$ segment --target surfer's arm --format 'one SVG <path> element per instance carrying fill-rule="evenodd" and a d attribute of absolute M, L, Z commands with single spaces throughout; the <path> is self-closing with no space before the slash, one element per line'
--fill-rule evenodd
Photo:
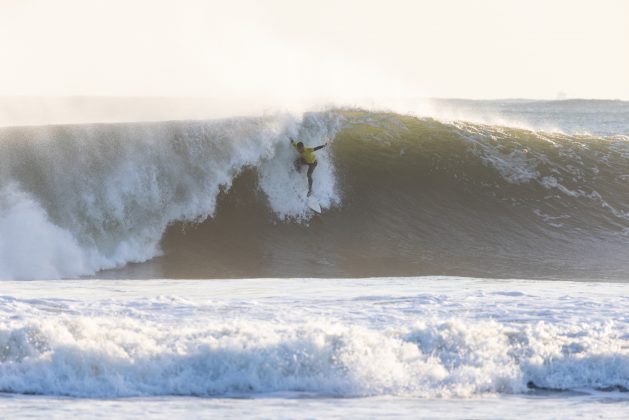
<path fill-rule="evenodd" d="M 327 139 L 325 144 L 321 145 L 318 146 L 313 149 L 313 151 L 316 151 L 321 149 L 327 146 L 328 146 L 328 145 L 330 141 L 331 140 Z"/>

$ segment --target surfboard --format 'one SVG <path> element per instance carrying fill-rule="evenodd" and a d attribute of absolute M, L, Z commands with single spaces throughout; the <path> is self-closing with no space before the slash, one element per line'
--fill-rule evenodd
<path fill-rule="evenodd" d="M 309 196 L 308 198 L 307 196 L 306 203 L 307 205 L 310 209 L 318 214 L 321 214 L 321 208 L 317 199 L 313 196 Z"/>

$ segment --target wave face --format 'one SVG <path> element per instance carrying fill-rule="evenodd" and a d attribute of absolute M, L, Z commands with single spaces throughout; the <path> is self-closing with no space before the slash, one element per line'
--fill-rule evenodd
<path fill-rule="evenodd" d="M 629 144 L 627 135 L 604 136 L 554 133 L 456 121 L 449 123 L 394 114 L 342 109 L 304 114 L 302 118 L 284 115 L 211 121 L 6 128 L 0 130 L 0 278 L 17 279 L 77 277 L 115 268 L 98 276 L 125 277 L 195 277 L 374 276 L 440 274 L 491 277 L 625 278 L 629 271 L 627 239 L 629 232 Z M 334 139 L 330 147 L 318 152 L 319 162 L 314 178 L 314 192 L 325 213 L 316 218 L 305 205 L 306 178 L 292 167 L 294 152 L 287 142 L 290 135 L 310 145 L 320 144 L 328 137 Z"/>

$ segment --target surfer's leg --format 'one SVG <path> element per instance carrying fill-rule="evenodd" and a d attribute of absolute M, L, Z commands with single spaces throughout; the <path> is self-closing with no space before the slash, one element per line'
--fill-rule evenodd
<path fill-rule="evenodd" d="M 309 166 L 307 174 L 308 182 L 308 195 L 310 195 L 312 190 L 312 182 L 313 184 L 312 174 L 314 170 L 317 165 L 317 162 L 307 165 Z"/>

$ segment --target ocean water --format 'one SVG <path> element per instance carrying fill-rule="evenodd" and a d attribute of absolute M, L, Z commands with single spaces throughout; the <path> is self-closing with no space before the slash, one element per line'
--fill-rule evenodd
<path fill-rule="evenodd" d="M 357 279 L 119 280 L 85 280 L 10 282 L 3 283 L 0 367 L 0 409 L 12 412 L 47 417 L 68 412 L 90 416 L 115 413 L 131 416 L 147 410 L 169 417 L 194 414 L 221 417 L 244 414 L 273 417 L 345 416 L 357 409 L 357 416 L 388 415 L 447 415 L 502 418 L 529 411 L 548 418 L 590 413 L 621 418 L 629 407 L 629 301 L 624 283 L 504 280 L 443 277 Z"/>
<path fill-rule="evenodd" d="M 629 411 L 629 250 L 629 103 L 617 101 L 464 101 L 438 101 L 414 114 L 347 108 L 212 120 L 6 127 L 0 129 L 0 410 L 7 417 L 198 417 L 455 417 L 626 418 Z M 305 206 L 306 177 L 293 169 L 289 135 L 315 147 L 330 138 L 330 146 L 320 152 L 313 190 L 325 212 L 318 217 Z"/>

